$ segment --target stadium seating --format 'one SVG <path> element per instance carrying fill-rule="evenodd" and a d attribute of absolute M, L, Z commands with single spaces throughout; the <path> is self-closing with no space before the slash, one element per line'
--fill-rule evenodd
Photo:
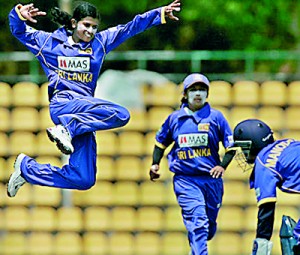
<path fill-rule="evenodd" d="M 141 159 L 139 157 L 131 156 L 122 156 L 117 159 L 115 165 L 115 169 L 112 171 L 115 171 L 115 176 L 116 180 L 121 181 L 139 181 L 143 178 L 141 178 L 142 174 L 142 171 L 144 171 Z"/>
<path fill-rule="evenodd" d="M 102 155 L 111 156 L 116 155 L 118 152 L 118 148 L 117 150 L 118 144 L 118 138 L 116 134 L 114 132 L 110 131 L 100 131 L 102 132 L 97 132 L 96 137 L 97 147 L 97 151 L 98 155 L 104 156 Z"/>
<path fill-rule="evenodd" d="M 269 105 L 282 106 L 280 107 L 286 106 L 287 102 L 287 85 L 284 83 L 280 81 L 275 81 L 269 80 L 271 81 L 266 81 L 261 83 L 260 94 L 261 92 L 260 103 L 263 105 Z"/>
<path fill-rule="evenodd" d="M 152 255 L 161 255 L 160 251 L 161 249 L 161 241 L 160 237 L 158 233 L 148 232 L 141 232 L 137 234 L 135 238 L 135 254 Z"/>
<path fill-rule="evenodd" d="M 133 207 L 127 206 L 117 206 L 112 209 L 111 214 L 111 230 L 114 231 L 119 231 L 123 232 L 125 231 L 130 232 L 134 232 L 136 229 L 136 211 Z"/>
<path fill-rule="evenodd" d="M 111 220 L 110 209 L 104 206 L 90 206 L 85 209 L 83 215 L 83 226 L 85 231 L 88 232 L 93 232 L 95 231 L 100 232 L 105 231 L 109 231 L 111 227 Z"/>
<path fill-rule="evenodd" d="M 39 106 L 40 98 L 40 93 L 39 86 L 36 84 L 32 82 L 19 82 L 15 84 L 14 84 L 12 88 L 12 103 L 14 107 L 23 106 L 35 107 Z"/>
<path fill-rule="evenodd" d="M 129 255 L 134 254 L 135 241 L 133 236 L 131 233 L 127 232 L 114 232 L 110 237 L 108 243 L 108 254 L 115 255 L 121 255 L 119 254 L 125 255 Z"/>
<path fill-rule="evenodd" d="M 98 169 L 96 185 L 87 191 L 72 190 L 70 198 L 60 189 L 27 184 L 22 187 L 15 198 L 9 198 L 6 194 L 6 183 L 13 170 L 15 156 L 22 152 L 34 157 L 40 163 L 61 167 L 64 163 L 62 155 L 53 143 L 49 141 L 44 129 L 53 124 L 49 116 L 47 84 L 23 83 L 12 85 L 0 82 L 0 181 L 0 229 L 3 230 L 0 236 L 0 255 L 17 254 L 95 255 L 143 254 L 154 255 L 174 255 L 188 254 L 190 250 L 186 231 L 172 185 L 172 174 L 169 170 L 166 156 L 171 147 L 167 149 L 160 165 L 161 178 L 154 183 L 149 180 L 149 169 L 152 163 L 152 155 L 155 134 L 167 117 L 180 104 L 182 84 L 176 85 L 172 84 L 166 88 L 149 88 L 145 110 L 129 109 L 132 118 L 126 126 L 118 129 L 97 132 L 97 163 Z M 275 132 L 276 138 L 287 137 L 300 139 L 300 124 L 299 120 L 300 104 L 298 97 L 300 90 L 300 82 L 296 81 L 286 84 L 282 82 L 268 81 L 259 84 L 253 81 L 241 81 L 231 84 L 225 81 L 212 81 L 208 100 L 212 106 L 222 112 L 233 128 L 238 122 L 247 118 L 256 117 L 268 123 Z M 209 253 L 216 255 L 237 255 L 251 253 L 257 218 L 257 205 L 254 191 L 249 189 L 248 179 L 250 172 L 243 173 L 234 159 L 230 164 L 224 176 L 225 191 L 218 219 L 218 231 L 216 236 L 208 245 Z M 299 197 L 278 191 L 274 230 L 272 238 L 274 246 L 271 254 L 277 255 L 281 254 L 278 234 L 283 214 L 289 215 L 298 220 Z M 23 96 L 30 92 L 30 98 Z M 224 155 L 224 148 L 219 152 Z M 163 94 L 158 96 L 156 90 Z"/>
<path fill-rule="evenodd" d="M 209 95 L 208 100 L 210 104 L 214 107 L 220 106 L 227 107 L 231 106 L 232 104 L 232 86 L 229 82 L 218 80 L 216 81 L 211 81 L 209 91 Z"/>
<path fill-rule="evenodd" d="M 138 208 L 137 215 L 136 220 L 137 218 L 137 230 L 142 232 L 145 231 L 149 232 L 150 231 L 154 231 L 158 232 L 162 230 L 163 228 L 163 214 L 162 209 L 156 206 L 152 206 L 148 207 L 149 206 L 146 206 Z"/>
<path fill-rule="evenodd" d="M 7 108 L 11 106 L 12 104 L 12 90 L 10 84 L 9 84 L 5 82 L 0 82 L 0 107 L 7 107 Z"/>
<path fill-rule="evenodd" d="M 235 106 L 250 106 L 254 107 L 258 106 L 259 102 L 260 102 L 259 93 L 259 85 L 257 82 L 253 81 L 238 81 L 233 84 L 232 93 L 233 93 L 232 102 Z"/>
<path fill-rule="evenodd" d="M 4 107 L 0 107 L 0 120 L 1 118 L 0 125 L 0 131 L 2 131 L 6 132 L 10 131 L 11 127 L 11 117 L 9 109 Z"/>
<path fill-rule="evenodd" d="M 82 239 L 83 245 L 83 254 L 88 255 L 107 255 L 108 253 L 108 240 L 109 240 L 106 234 L 102 232 L 85 232 L 83 235 Z"/>
<path fill-rule="evenodd" d="M 54 251 L 54 239 L 52 234 L 51 233 L 43 232 L 32 232 L 28 237 L 27 241 L 28 249 L 28 254 L 33 255 L 39 255 L 43 254 L 44 255 L 52 255 Z"/>
<path fill-rule="evenodd" d="M 113 157 L 108 156 L 104 156 L 98 155 L 97 158 L 97 181 L 102 181 L 100 180 L 108 181 L 112 181 L 116 179 L 115 174 L 115 161 L 113 158 Z"/>

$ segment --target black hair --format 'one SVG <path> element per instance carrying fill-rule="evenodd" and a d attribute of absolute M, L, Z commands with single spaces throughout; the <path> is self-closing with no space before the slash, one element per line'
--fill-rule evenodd
<path fill-rule="evenodd" d="M 79 21 L 83 19 L 88 16 L 99 20 L 100 22 L 100 14 L 97 9 L 93 4 L 86 2 L 82 2 L 74 9 L 73 16 L 68 13 L 67 12 L 63 11 L 57 7 L 55 7 L 50 10 L 52 17 L 53 21 L 61 25 L 65 26 L 67 30 L 73 30 L 72 25 L 71 19 L 76 19 L 74 20 Z"/>

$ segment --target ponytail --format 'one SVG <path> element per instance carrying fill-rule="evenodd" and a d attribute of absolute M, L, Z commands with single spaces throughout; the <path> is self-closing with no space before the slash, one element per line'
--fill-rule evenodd
<path fill-rule="evenodd" d="M 50 12 L 52 16 L 52 20 L 57 23 L 61 25 L 66 27 L 67 30 L 73 30 L 71 21 L 72 17 L 72 16 L 66 12 L 61 10 L 57 7 L 55 7 L 51 9 Z"/>
<path fill-rule="evenodd" d="M 72 26 L 71 19 L 75 19 L 77 22 L 83 19 L 88 16 L 99 20 L 100 22 L 100 15 L 96 7 L 93 5 L 87 2 L 82 2 L 82 3 L 78 5 L 75 9 L 73 13 L 73 16 L 66 12 L 61 10 L 57 7 L 55 7 L 50 10 L 52 17 L 53 21 L 63 26 L 68 30 L 73 30 Z"/>

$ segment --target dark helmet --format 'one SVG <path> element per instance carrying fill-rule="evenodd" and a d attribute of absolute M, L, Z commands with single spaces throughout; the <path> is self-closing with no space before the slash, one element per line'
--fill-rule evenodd
<path fill-rule="evenodd" d="M 255 119 L 248 119 L 243 121 L 235 126 L 233 134 L 234 138 L 234 143 L 236 147 L 240 147 L 245 155 L 246 159 L 248 163 L 253 163 L 254 159 L 260 151 L 262 149 L 268 145 L 274 142 L 273 132 L 269 126 L 261 120 Z M 248 157 L 251 156 L 251 159 Z"/>

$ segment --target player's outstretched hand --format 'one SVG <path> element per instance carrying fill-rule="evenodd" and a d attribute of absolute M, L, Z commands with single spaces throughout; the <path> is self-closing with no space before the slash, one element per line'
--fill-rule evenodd
<path fill-rule="evenodd" d="M 213 178 L 217 178 L 222 177 L 225 171 L 226 170 L 222 167 L 220 166 L 216 166 L 210 170 L 210 174 Z"/>
<path fill-rule="evenodd" d="M 181 10 L 180 6 L 181 6 L 180 0 L 176 0 L 170 4 L 169 5 L 165 7 L 165 14 L 169 19 L 177 21 L 180 19 L 178 17 L 174 16 L 173 11 L 175 11 L 179 12 Z"/>
<path fill-rule="evenodd" d="M 155 164 L 151 166 L 150 169 L 149 173 L 150 177 L 151 182 L 152 181 L 156 181 L 154 180 L 157 179 L 160 177 L 160 173 L 158 173 L 159 167 L 159 165 Z"/>
<path fill-rule="evenodd" d="M 20 5 L 19 10 L 19 11 L 22 16 L 22 17 L 31 22 L 36 23 L 37 23 L 37 20 L 33 17 L 41 16 L 45 16 L 46 14 L 46 12 L 41 11 L 37 8 L 35 8 L 33 3 L 25 5 Z"/>

